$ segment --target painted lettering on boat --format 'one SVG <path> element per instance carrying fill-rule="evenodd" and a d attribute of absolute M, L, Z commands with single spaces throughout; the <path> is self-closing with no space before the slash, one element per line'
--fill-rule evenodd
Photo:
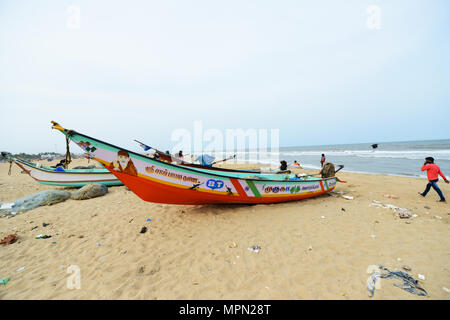
<path fill-rule="evenodd" d="M 320 184 L 316 184 L 312 185 L 306 185 L 301 187 L 302 192 L 303 190 L 310 191 L 318 189 L 320 189 Z"/>
<path fill-rule="evenodd" d="M 180 174 L 176 172 L 169 171 L 168 169 L 161 169 L 155 168 L 154 164 L 153 166 L 145 168 L 145 171 L 150 174 L 155 174 L 170 178 L 171 178 L 187 182 L 197 183 L 199 182 L 198 178 L 193 177 L 191 176 L 187 176 Z"/>
<path fill-rule="evenodd" d="M 302 185 L 286 186 L 268 186 L 264 185 L 262 186 L 262 190 L 266 193 L 285 193 L 289 192 L 293 194 L 294 193 L 298 193 L 302 191 L 307 192 L 318 190 L 320 189 L 320 185 L 319 183 L 315 183 L 313 184 Z"/>
<path fill-rule="evenodd" d="M 329 189 L 336 186 L 336 180 L 332 179 L 334 180 L 328 180 L 327 183 Z"/>
<path fill-rule="evenodd" d="M 220 180 L 210 179 L 206 182 L 206 186 L 211 189 L 213 190 L 217 189 L 221 189 L 224 185 L 224 182 Z"/>

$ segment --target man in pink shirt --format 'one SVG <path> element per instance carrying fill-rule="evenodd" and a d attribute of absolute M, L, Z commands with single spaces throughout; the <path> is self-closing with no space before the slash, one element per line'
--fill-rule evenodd
<path fill-rule="evenodd" d="M 426 195 L 429 191 L 431 187 L 437 192 L 440 197 L 440 201 L 438 202 L 446 202 L 445 198 L 442 192 L 438 186 L 437 187 L 437 183 L 439 179 L 439 175 L 443 178 L 446 183 L 448 184 L 449 182 L 444 175 L 440 169 L 439 165 L 434 164 L 434 158 L 430 157 L 427 157 L 425 162 L 421 169 L 421 171 L 427 171 L 427 176 L 429 181 L 424 192 L 422 193 L 418 193 L 422 196 L 425 197 Z"/>

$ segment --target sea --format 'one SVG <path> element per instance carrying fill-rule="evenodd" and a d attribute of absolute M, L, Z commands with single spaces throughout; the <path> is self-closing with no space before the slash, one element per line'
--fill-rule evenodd
<path fill-rule="evenodd" d="M 400 176 L 417 177 L 417 178 L 426 177 L 426 172 L 422 172 L 421 169 L 426 157 L 433 157 L 446 177 L 450 176 L 450 139 L 443 140 L 412 141 L 396 142 L 379 142 L 377 148 L 373 148 L 371 143 L 353 144 L 288 147 L 279 147 L 279 159 L 291 163 L 295 160 L 301 164 L 305 169 L 321 169 L 320 160 L 323 153 L 327 162 L 332 162 L 337 168 L 337 165 L 344 165 L 342 171 L 359 173 L 384 174 Z"/>

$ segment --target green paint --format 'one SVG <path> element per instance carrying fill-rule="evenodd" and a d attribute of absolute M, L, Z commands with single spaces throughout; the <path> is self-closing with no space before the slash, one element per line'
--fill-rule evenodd
<path fill-rule="evenodd" d="M 248 180 L 246 181 L 248 185 L 256 197 L 261 197 L 260 193 L 259 192 L 255 186 L 253 182 L 254 181 Z"/>

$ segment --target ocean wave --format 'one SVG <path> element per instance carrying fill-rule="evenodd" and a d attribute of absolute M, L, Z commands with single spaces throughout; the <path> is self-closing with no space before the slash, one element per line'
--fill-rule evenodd
<path fill-rule="evenodd" d="M 340 156 L 352 156 L 364 158 L 391 158 L 398 159 L 421 160 L 428 156 L 432 156 L 437 160 L 450 160 L 450 150 L 436 150 L 392 151 L 379 151 L 357 150 L 345 150 L 339 151 L 331 150 L 327 151 L 325 150 L 323 151 L 295 151 L 285 152 L 281 151 L 280 154 L 281 157 L 292 157 L 311 156 L 315 156 L 319 157 L 324 153 L 327 157 Z"/>

